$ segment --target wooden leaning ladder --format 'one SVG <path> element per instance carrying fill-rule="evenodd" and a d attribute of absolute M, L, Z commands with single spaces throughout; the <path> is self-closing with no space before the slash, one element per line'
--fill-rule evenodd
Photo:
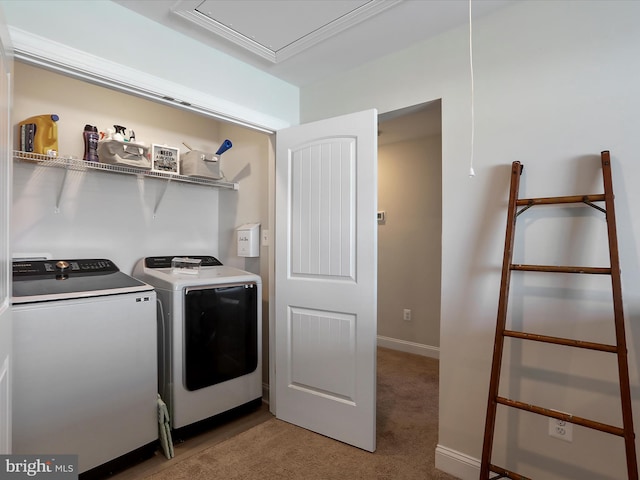
<path fill-rule="evenodd" d="M 633 423 L 624 322 L 613 190 L 609 151 L 602 151 L 601 157 L 604 186 L 604 194 L 522 199 L 518 198 L 519 186 L 523 165 L 518 161 L 512 163 L 509 203 L 496 329 L 481 463 L 480 480 L 493 480 L 503 478 L 518 480 L 531 480 L 526 477 L 491 463 L 497 406 L 499 404 L 580 425 L 624 438 L 629 480 L 638 480 L 638 474 Z M 613 353 L 617 355 L 623 427 L 618 427 L 498 396 L 504 337 L 535 341 Z M 513 270 L 524 271 L 611 275 L 616 344 L 610 345 L 521 332 L 506 329 L 507 307 L 511 274 Z M 605 213 L 608 233 L 610 268 L 562 266 L 523 265 L 512 263 L 516 220 L 522 212 L 535 205 L 565 204 L 584 203 Z M 604 202 L 604 208 L 594 204 L 593 202 Z"/>

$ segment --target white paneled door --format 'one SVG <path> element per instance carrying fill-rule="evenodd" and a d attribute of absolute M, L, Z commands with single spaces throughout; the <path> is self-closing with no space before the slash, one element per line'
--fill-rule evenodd
<path fill-rule="evenodd" d="M 276 160 L 275 344 L 276 416 L 280 419 L 369 451 L 375 451 L 376 396 L 377 260 L 377 111 L 370 110 L 290 128 L 277 133 Z"/>
<path fill-rule="evenodd" d="M 9 239 L 12 173 L 12 135 L 11 121 L 12 79 L 12 56 L 8 30 L 3 18 L 0 18 L 0 454 L 11 453 L 11 320 L 10 300 L 11 286 L 11 259 Z"/>

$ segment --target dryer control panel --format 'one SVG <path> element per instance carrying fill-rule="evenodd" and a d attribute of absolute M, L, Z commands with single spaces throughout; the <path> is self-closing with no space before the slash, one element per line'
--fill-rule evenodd
<path fill-rule="evenodd" d="M 212 256 L 186 255 L 174 255 L 170 256 L 165 256 L 145 257 L 145 268 L 172 268 L 172 260 L 175 258 L 187 258 L 201 260 L 200 266 L 204 267 L 217 266 L 221 266 L 222 264 L 218 259 Z"/>

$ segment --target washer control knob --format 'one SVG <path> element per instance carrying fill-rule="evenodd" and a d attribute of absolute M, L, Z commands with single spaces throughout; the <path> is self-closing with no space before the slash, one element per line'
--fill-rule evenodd
<path fill-rule="evenodd" d="M 60 270 L 63 271 L 69 268 L 70 266 L 70 264 L 66 261 L 61 260 L 56 263 L 56 267 Z"/>

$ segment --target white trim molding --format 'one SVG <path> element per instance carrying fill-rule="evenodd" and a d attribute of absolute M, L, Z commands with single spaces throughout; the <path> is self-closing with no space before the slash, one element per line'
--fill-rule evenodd
<path fill-rule="evenodd" d="M 438 444 L 435 453 L 435 468 L 463 480 L 477 480 L 480 472 L 480 460 L 449 448 Z"/>
<path fill-rule="evenodd" d="M 436 347 L 398 339 L 377 335 L 377 342 L 378 346 L 423 356 L 438 359 L 440 352 L 439 347 Z"/>
<path fill-rule="evenodd" d="M 328 23 L 318 28 L 314 28 L 308 33 L 292 41 L 284 47 L 275 49 L 270 46 L 264 45 L 252 38 L 230 26 L 224 24 L 198 9 L 205 3 L 200 0 L 180 0 L 172 8 L 172 13 L 217 35 L 258 56 L 276 64 L 301 52 L 393 6 L 403 0 L 371 0 L 366 2 L 349 12 L 342 14 Z"/>
<path fill-rule="evenodd" d="M 44 68 L 92 83 L 186 110 L 193 111 L 209 117 L 243 126 L 270 134 L 281 128 L 285 128 L 291 125 L 281 120 L 198 90 L 187 87 L 121 64 L 91 54 L 14 27 L 9 27 L 15 53 L 15 58 L 26 63 Z"/>
<path fill-rule="evenodd" d="M 0 425 L 2 425 L 0 432 L 0 454 L 10 454 L 12 451 L 12 415 L 11 380 L 10 357 L 6 356 L 0 368 Z"/>

